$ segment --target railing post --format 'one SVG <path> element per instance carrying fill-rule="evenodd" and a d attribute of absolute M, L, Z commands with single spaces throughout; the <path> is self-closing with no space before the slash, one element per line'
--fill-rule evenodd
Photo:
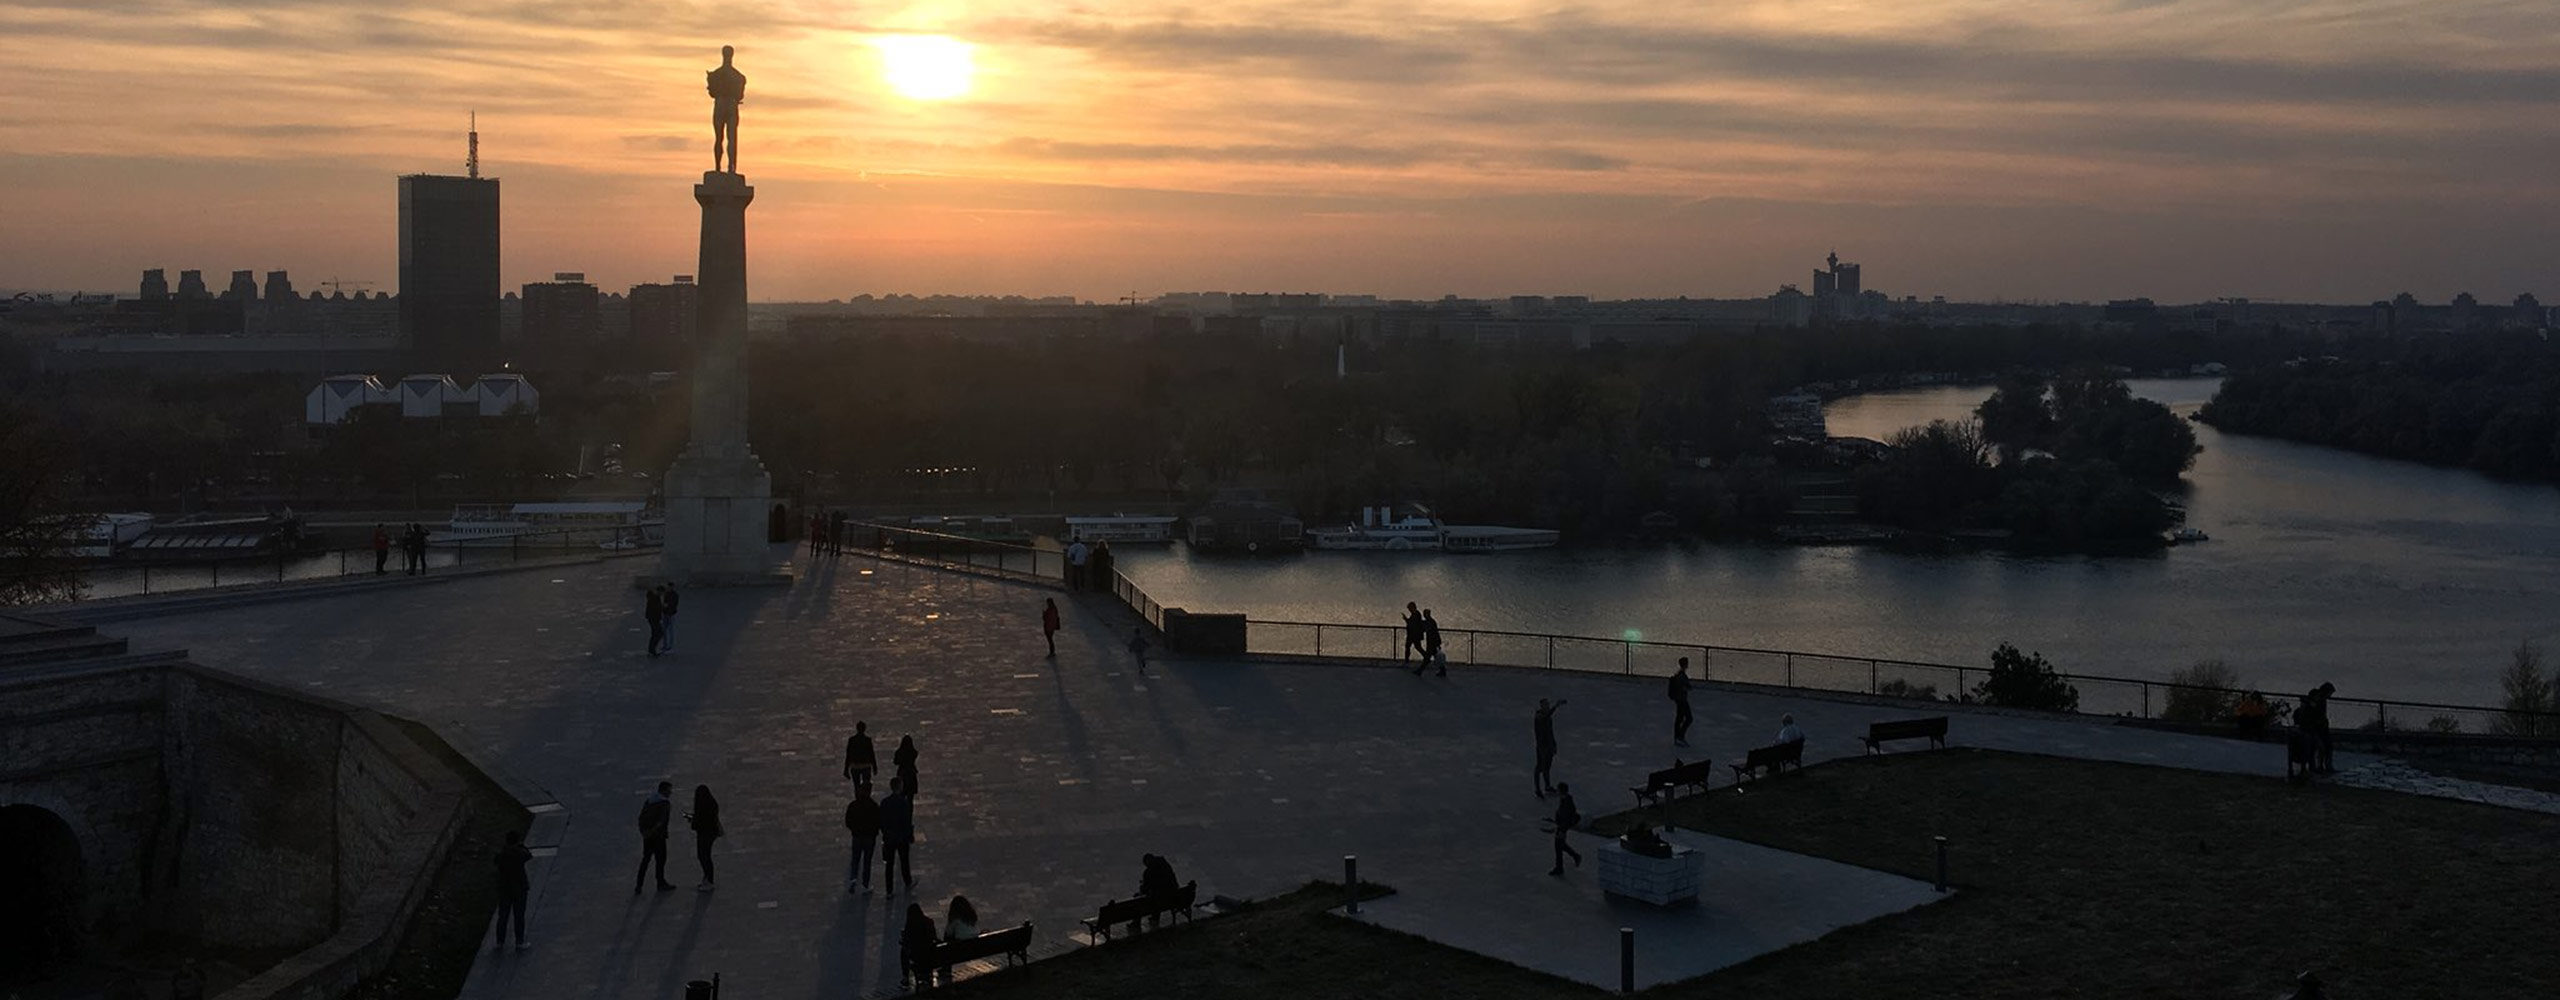
<path fill-rule="evenodd" d="M 1620 927 L 1619 932 L 1621 987 L 1621 993 L 1631 994 L 1635 992 L 1634 958 L 1635 950 L 1635 930 L 1630 927 Z"/>
<path fill-rule="evenodd" d="M 1702 681 L 1712 681 L 1712 647 L 1700 647 L 1700 653 L 1702 673 L 1701 677 Z"/>
<path fill-rule="evenodd" d="M 1936 879 L 1934 888 L 1936 892 L 1943 893 L 1947 891 L 1947 864 L 1948 838 L 1942 835 L 1933 837 L 1936 850 Z"/>
<path fill-rule="evenodd" d="M 2151 717 L 2150 698 L 2150 690 L 2149 685 L 2147 681 L 2139 683 L 2142 697 L 2142 713 L 2141 717 L 2147 719 Z"/>
<path fill-rule="evenodd" d="M 1475 647 L 1476 634 L 1472 631 L 1468 631 L 1468 663 L 1471 667 L 1476 664 Z"/>
<path fill-rule="evenodd" d="M 1622 673 L 1632 675 L 1632 643 L 1622 642 Z"/>
<path fill-rule="evenodd" d="M 1315 656 L 1322 656 L 1322 631 L 1323 627 L 1320 623 L 1315 626 L 1314 649 Z"/>
<path fill-rule="evenodd" d="M 218 559 L 211 562 L 211 581 L 208 588 L 219 588 L 219 572 L 220 564 Z"/>
<path fill-rule="evenodd" d="M 2385 732 L 2389 731 L 2387 708 L 2387 702 L 2377 702 L 2377 729 Z"/>
<path fill-rule="evenodd" d="M 1551 670 L 1554 666 L 1554 637 L 1551 635 L 1546 638 L 1547 656 L 1546 667 Z"/>
<path fill-rule="evenodd" d="M 1869 659 L 1870 671 L 1870 695 L 1875 694 L 1880 690 L 1878 680 L 1878 665 L 1874 659 Z"/>
<path fill-rule="evenodd" d="M 150 565 L 146 562 L 142 567 L 142 592 L 146 595 L 150 594 Z"/>
<path fill-rule="evenodd" d="M 1348 854 L 1343 856 L 1346 899 L 1345 914 L 1356 914 L 1360 912 L 1358 888 L 1357 861 L 1356 855 Z"/>
<path fill-rule="evenodd" d="M 1786 686 L 1790 688 L 1795 687 L 1793 672 L 1793 653 L 1788 651 L 1785 655 L 1785 678 Z"/>

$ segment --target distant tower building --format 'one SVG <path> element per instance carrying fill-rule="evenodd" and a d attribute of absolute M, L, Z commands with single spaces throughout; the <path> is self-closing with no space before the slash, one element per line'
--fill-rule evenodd
<path fill-rule="evenodd" d="M 599 290 L 579 272 L 557 272 L 551 282 L 528 283 L 522 287 L 522 339 L 527 350 L 537 356 L 556 359 L 580 355 L 593 346 L 600 334 Z"/>
<path fill-rule="evenodd" d="M 499 361 L 500 246 L 499 233 L 500 188 L 497 179 L 477 177 L 476 127 L 467 177 L 420 174 L 399 177 L 399 326 L 401 343 L 425 364 L 449 371 L 472 372 L 494 369 Z"/>
<path fill-rule="evenodd" d="M 698 289 L 692 275 L 675 275 L 669 283 L 650 283 L 631 286 L 628 295 L 629 331 L 634 344 L 651 357 L 677 358 L 682 354 L 664 348 L 694 344 L 697 332 Z"/>
<path fill-rule="evenodd" d="M 2547 316 L 2546 311 L 2533 294 L 2529 292 L 2520 294 L 2513 300 L 2511 313 L 2514 324 L 2529 329 L 2539 329 L 2545 325 Z"/>
<path fill-rule="evenodd" d="M 1844 297 L 1853 299 L 1861 295 L 1860 265 L 1854 263 L 1834 264 L 1838 294 Z"/>
<path fill-rule="evenodd" d="M 139 289 L 139 298 L 146 301 L 162 301 L 170 298 L 170 292 L 163 269 L 156 268 L 144 270 Z"/>
<path fill-rule="evenodd" d="M 264 299 L 271 303 L 282 303 L 296 298 L 287 272 L 282 270 L 268 272 L 264 290 Z"/>
<path fill-rule="evenodd" d="M 229 286 L 223 295 L 225 299 L 242 303 L 255 301 L 257 297 L 257 288 L 253 271 L 247 270 L 234 270 Z"/>
<path fill-rule="evenodd" d="M 181 271 L 177 297 L 183 300 L 205 300 L 213 297 L 204 283 L 201 270 L 187 269 Z"/>

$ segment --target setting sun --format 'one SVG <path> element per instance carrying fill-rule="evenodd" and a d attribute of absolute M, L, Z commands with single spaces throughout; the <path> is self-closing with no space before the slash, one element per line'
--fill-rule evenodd
<path fill-rule="evenodd" d="M 875 38 L 871 42 L 881 55 L 883 77 L 892 90 L 910 99 L 933 100 L 956 97 L 969 92 L 975 70 L 971 45 L 948 36 L 932 35 L 894 35 Z"/>

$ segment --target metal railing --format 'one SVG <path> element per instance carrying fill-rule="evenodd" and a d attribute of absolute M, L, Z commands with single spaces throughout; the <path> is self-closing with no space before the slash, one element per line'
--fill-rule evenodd
<path fill-rule="evenodd" d="M 0 579 L 71 576 L 80 582 L 80 595 L 62 603 L 374 575 L 392 576 L 408 574 L 406 556 L 395 540 L 379 575 L 372 543 L 331 548 L 290 550 L 228 558 L 130 560 L 70 565 L 60 572 L 34 571 L 0 572 Z M 662 542 L 636 530 L 621 534 L 622 545 L 608 550 L 600 539 L 616 529 L 591 526 L 538 530 L 481 539 L 462 545 L 429 545 L 425 555 L 425 573 L 534 560 L 570 558 L 629 548 L 657 549 Z"/>
<path fill-rule="evenodd" d="M 1125 575 L 1115 570 L 1112 574 L 1112 594 L 1160 632 L 1163 628 L 1163 608 Z"/>
<path fill-rule="evenodd" d="M 1680 657 L 1688 656 L 1699 680 L 1937 700 L 1977 701 L 1976 685 L 1990 674 L 1989 667 L 1695 643 L 1442 627 L 1443 651 L 1453 663 L 1668 678 Z M 2560 732 L 2560 712 L 2523 712 L 2485 706 L 2341 696 L 2329 700 L 2332 728 L 2476 733 Z M 1247 650 L 1257 654 L 1399 660 L 1409 655 L 1403 625 L 1310 622 L 1248 619 Z M 2077 689 L 2080 713 L 2159 720 L 2177 698 L 2190 715 L 2194 705 L 2225 706 L 2236 702 L 2244 690 L 2102 675 L 2061 673 L 2057 676 Z M 2271 699 L 2294 700 L 2295 693 L 2259 688 Z"/>
<path fill-rule="evenodd" d="M 970 571 L 989 575 L 1054 584 L 1062 583 L 1067 575 L 1064 551 L 876 523 L 853 521 L 845 524 L 844 548 L 872 557 Z M 800 551 L 810 551 L 804 539 Z"/>

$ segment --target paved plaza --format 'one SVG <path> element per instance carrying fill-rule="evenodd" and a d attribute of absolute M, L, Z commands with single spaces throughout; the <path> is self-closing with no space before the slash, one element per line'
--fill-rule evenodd
<path fill-rule="evenodd" d="M 1575 784 L 1586 816 L 1628 806 L 1626 788 L 1673 757 L 1660 682 L 1510 670 L 1459 671 L 1443 680 L 1378 667 L 1200 660 L 1161 662 L 1141 678 L 1127 653 L 1128 613 L 1097 598 L 1068 599 L 1057 659 L 1044 658 L 1038 624 L 1044 588 L 850 557 L 804 571 L 796 587 L 689 591 L 671 656 L 646 658 L 633 559 L 122 622 L 137 648 L 188 647 L 198 661 L 421 720 L 560 804 L 537 821 L 538 864 L 530 951 L 482 959 L 465 994 L 477 998 L 678 996 L 681 982 L 719 972 L 744 996 L 840 998 L 894 987 L 897 921 L 907 896 L 847 896 L 840 749 L 855 720 L 867 720 L 885 758 L 902 734 L 921 746 L 917 890 L 937 920 L 953 892 L 968 894 L 989 928 L 1033 921 L 1040 950 L 1064 947 L 1097 904 L 1135 890 L 1141 852 L 1163 853 L 1207 895 L 1263 896 L 1340 874 L 1342 854 L 1359 854 L 1363 876 L 1415 895 L 1462 885 L 1482 901 L 1551 891 L 1544 802 L 1530 794 L 1530 713 L 1538 697 L 1564 697 L 1556 778 Z M 1953 744 L 2264 775 L 2283 772 L 2277 748 L 2067 719 L 1968 712 L 1955 716 Z M 1856 754 L 1867 722 L 1915 713 L 1912 708 L 1701 687 L 1690 759 L 1732 760 L 1769 739 L 1789 711 L 1807 732 L 1809 761 Z M 719 890 L 697 894 L 690 836 L 678 830 L 668 868 L 683 891 L 633 895 L 634 813 L 661 778 L 677 783 L 679 810 L 697 782 L 719 793 L 729 836 L 718 844 Z M 1467 907 L 1482 922 L 1514 919 L 1491 902 Z M 1588 868 L 1565 876 L 1581 894 L 1594 878 Z"/>

